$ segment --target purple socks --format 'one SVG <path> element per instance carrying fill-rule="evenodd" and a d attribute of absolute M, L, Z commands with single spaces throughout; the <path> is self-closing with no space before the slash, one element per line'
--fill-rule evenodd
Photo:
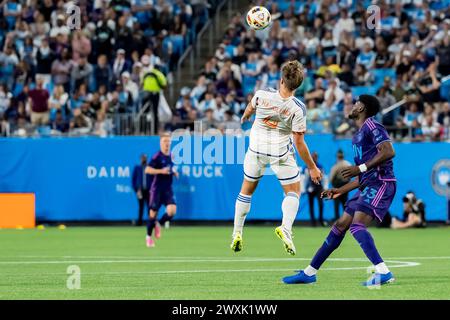
<path fill-rule="evenodd" d="M 373 265 L 377 265 L 383 261 L 377 250 L 373 239 L 371 235 L 364 224 L 357 223 L 353 223 L 350 227 L 350 231 L 355 239 L 360 245 L 367 257 L 372 263 Z"/>
<path fill-rule="evenodd" d="M 322 246 L 317 252 L 310 264 L 314 268 L 318 270 L 326 259 L 327 259 L 334 250 L 338 248 L 345 236 L 345 232 L 340 231 L 334 224 L 330 232 Z"/>

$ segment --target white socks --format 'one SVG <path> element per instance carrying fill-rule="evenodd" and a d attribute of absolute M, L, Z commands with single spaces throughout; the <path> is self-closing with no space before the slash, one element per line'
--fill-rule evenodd
<path fill-rule="evenodd" d="M 384 262 L 380 263 L 376 265 L 375 266 L 375 272 L 381 274 L 386 274 L 390 272 L 388 268 Z"/>
<path fill-rule="evenodd" d="M 235 205 L 235 209 L 234 228 L 233 234 L 237 233 L 235 232 L 240 232 L 242 235 L 244 223 L 247 215 L 250 210 L 251 206 L 251 196 L 245 195 L 240 193 L 237 198 Z"/>
<path fill-rule="evenodd" d="M 285 197 L 282 203 L 282 210 L 283 216 L 282 221 L 282 225 L 287 231 L 292 232 L 292 226 L 296 217 L 298 211 L 299 205 L 299 197 L 296 193 L 292 192 L 288 192 Z"/>
<path fill-rule="evenodd" d="M 312 276 L 316 274 L 318 270 L 309 265 L 309 266 L 304 269 L 304 273 L 308 276 Z"/>

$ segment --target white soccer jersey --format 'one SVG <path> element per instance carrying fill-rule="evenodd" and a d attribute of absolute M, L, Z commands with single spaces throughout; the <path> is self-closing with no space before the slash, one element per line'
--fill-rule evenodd
<path fill-rule="evenodd" d="M 306 132 L 306 108 L 303 102 L 293 96 L 286 98 L 282 98 L 278 91 L 273 89 L 257 90 L 251 101 L 252 106 L 256 109 L 255 120 L 252 127 L 250 135 L 250 150 L 255 152 L 272 156 L 281 156 L 292 149 L 292 132 Z"/>

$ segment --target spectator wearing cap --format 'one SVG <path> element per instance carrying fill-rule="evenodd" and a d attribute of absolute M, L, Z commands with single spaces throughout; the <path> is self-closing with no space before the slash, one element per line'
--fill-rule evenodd
<path fill-rule="evenodd" d="M 121 79 L 124 90 L 130 93 L 131 97 L 133 101 L 133 104 L 137 103 L 139 96 L 139 88 L 137 84 L 131 79 L 131 74 L 127 71 L 126 71 L 122 73 Z"/>
<path fill-rule="evenodd" d="M 58 14 L 57 17 L 56 21 L 53 27 L 51 28 L 50 33 L 50 38 L 57 38 L 58 35 L 63 35 L 66 40 L 70 33 L 70 30 L 66 24 L 66 17 L 62 14 Z"/>
<path fill-rule="evenodd" d="M 49 96 L 49 92 L 43 88 L 43 80 L 40 78 L 36 78 L 36 88 L 29 91 L 28 95 L 31 103 L 31 123 L 36 126 L 47 125 L 49 122 L 49 108 L 48 104 Z"/>
<path fill-rule="evenodd" d="M 115 60 L 114 60 L 112 69 L 113 75 L 113 80 L 116 81 L 114 80 L 120 79 L 121 74 L 125 71 L 129 71 L 130 69 L 129 63 L 126 59 L 125 55 L 126 53 L 124 49 L 118 49 L 117 52 Z"/>

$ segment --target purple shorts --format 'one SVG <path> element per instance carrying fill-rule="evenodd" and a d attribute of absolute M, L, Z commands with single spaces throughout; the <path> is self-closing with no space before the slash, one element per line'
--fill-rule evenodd
<path fill-rule="evenodd" d="M 173 194 L 173 190 L 169 188 L 169 190 L 160 191 L 156 190 L 152 190 L 150 193 L 149 206 L 151 210 L 157 211 L 159 210 L 161 206 L 165 206 L 175 204 L 175 198 Z"/>
<path fill-rule="evenodd" d="M 374 182 L 370 182 L 364 189 L 357 192 L 354 197 L 347 201 L 345 207 L 345 211 L 352 216 L 357 210 L 375 217 L 381 222 L 386 214 L 394 198 L 396 191 L 396 181 L 376 181 Z"/>

